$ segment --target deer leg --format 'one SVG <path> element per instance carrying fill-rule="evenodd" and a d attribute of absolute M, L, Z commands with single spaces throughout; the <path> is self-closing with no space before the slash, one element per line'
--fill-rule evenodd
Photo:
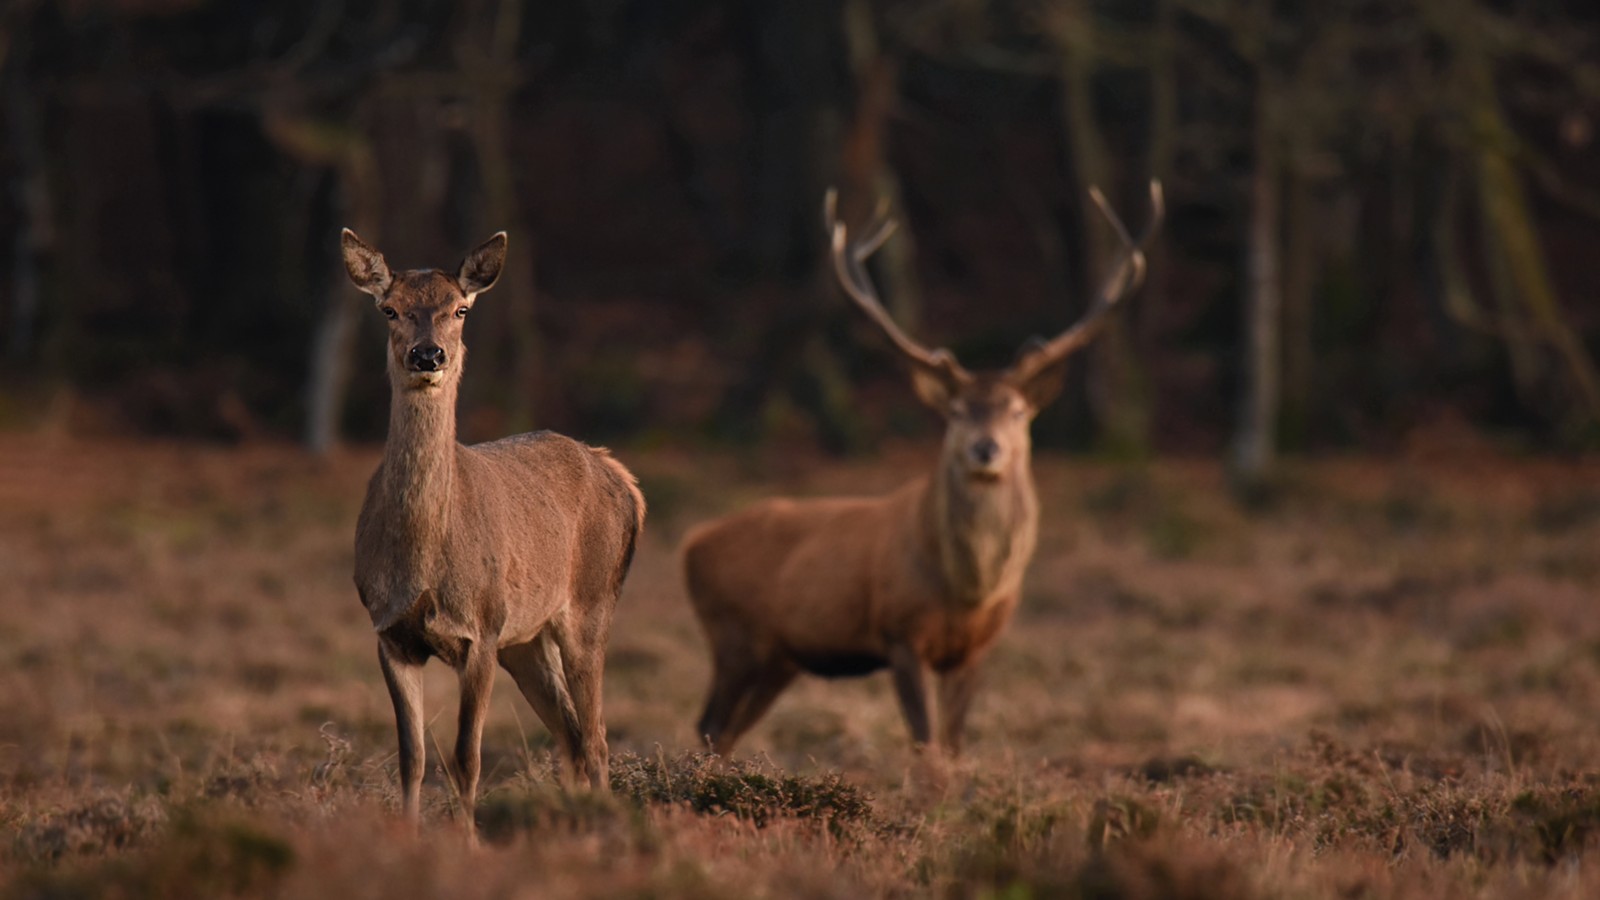
<path fill-rule="evenodd" d="M 463 807 L 465 827 L 470 840 L 475 838 L 475 804 L 480 772 L 482 734 L 492 690 L 496 655 L 493 648 L 472 640 L 468 645 L 458 676 L 460 687 L 460 706 L 455 758 L 459 798 Z"/>
<path fill-rule="evenodd" d="M 797 674 L 796 669 L 784 662 L 777 662 L 751 671 L 743 681 L 743 685 L 721 732 L 713 739 L 712 750 L 719 755 L 728 756 L 739 738 L 759 721 Z"/>
<path fill-rule="evenodd" d="M 737 705 L 743 697 L 748 684 L 745 670 L 718 657 L 713 660 L 713 673 L 704 710 L 697 724 L 697 740 L 715 751 Z"/>
<path fill-rule="evenodd" d="M 895 689 L 913 740 L 917 745 L 926 745 L 931 741 L 930 719 L 925 680 L 925 667 L 913 649 L 905 644 L 891 647 L 888 655 Z"/>
<path fill-rule="evenodd" d="M 502 649 L 499 655 L 500 664 L 512 675 L 520 690 L 557 742 L 564 762 L 561 773 L 563 782 L 571 782 L 575 775 L 573 762 L 581 736 L 578 717 L 571 697 L 568 693 L 560 652 L 546 630 L 531 642 Z"/>
<path fill-rule="evenodd" d="M 732 636 L 712 634 L 711 638 L 713 671 L 703 712 L 696 725 L 698 741 L 715 752 L 722 753 L 718 749 L 735 713 L 756 680 L 761 666 L 752 657 L 748 639 L 742 633 Z"/>
<path fill-rule="evenodd" d="M 602 711 L 602 692 L 604 661 L 604 645 L 603 630 L 596 638 L 588 640 L 576 639 L 566 629 L 556 631 L 554 638 L 564 664 L 566 687 L 576 714 L 577 727 L 571 762 L 576 777 L 598 791 L 609 792 L 609 756 L 605 724 Z"/>
<path fill-rule="evenodd" d="M 419 819 L 420 794 L 425 758 L 423 719 L 422 665 L 407 660 L 386 642 L 379 639 L 379 660 L 395 712 L 398 737 L 399 765 L 403 815 L 415 829 Z"/>
<path fill-rule="evenodd" d="M 977 665 L 970 663 L 959 668 L 943 673 L 940 677 L 938 688 L 940 739 L 945 750 L 953 756 L 960 753 L 966 718 L 976 688 L 978 669 Z"/>

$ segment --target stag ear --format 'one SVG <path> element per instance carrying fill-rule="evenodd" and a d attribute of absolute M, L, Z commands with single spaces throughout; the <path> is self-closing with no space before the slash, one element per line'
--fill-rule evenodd
<path fill-rule="evenodd" d="M 506 232 L 500 231 L 470 252 L 460 266 L 457 278 L 461 290 L 469 296 L 487 291 L 495 284 L 502 270 L 506 257 L 508 240 Z"/>
<path fill-rule="evenodd" d="M 953 393 L 947 380 L 932 371 L 917 368 L 912 371 L 913 386 L 918 397 L 924 404 L 937 411 L 943 413 L 948 410 Z"/>
<path fill-rule="evenodd" d="M 947 349 L 938 349 L 930 353 L 931 365 L 916 363 L 911 366 L 913 387 L 918 397 L 923 403 L 941 414 L 947 413 L 953 398 L 971 380 Z"/>
<path fill-rule="evenodd" d="M 1025 364 L 1030 358 L 1046 350 L 1049 342 L 1036 336 L 1029 339 L 1018 352 L 1016 359 L 1008 373 L 1012 382 L 1035 412 L 1041 410 L 1058 397 L 1064 387 L 1068 362 L 1072 356 L 1066 355 L 1025 375 L 1030 367 Z"/>
<path fill-rule="evenodd" d="M 380 301 L 392 283 L 392 274 L 382 254 L 364 242 L 350 228 L 344 228 L 341 235 L 342 255 L 349 279 L 361 290 Z"/>

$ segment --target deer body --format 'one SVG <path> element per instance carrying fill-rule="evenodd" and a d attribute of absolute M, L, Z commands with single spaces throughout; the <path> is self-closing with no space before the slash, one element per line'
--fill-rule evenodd
<path fill-rule="evenodd" d="M 614 516 L 593 514 L 629 508 L 628 478 L 613 459 L 573 440 L 546 431 L 473 446 L 442 446 L 434 457 L 399 457 L 391 449 L 372 478 L 358 523 L 356 580 L 376 630 L 381 634 L 416 619 L 408 613 L 427 612 L 430 636 L 493 637 L 496 646 L 518 644 L 533 640 L 548 621 L 567 610 L 576 595 L 593 586 L 583 564 L 590 554 L 620 560 L 628 549 L 614 532 Z M 530 555 L 530 546 L 550 552 Z"/>
<path fill-rule="evenodd" d="M 1106 209 L 1129 252 L 1085 320 L 1055 339 L 1027 349 L 1015 365 L 999 373 L 970 373 L 946 351 L 925 349 L 894 326 L 861 269 L 861 262 L 886 239 L 893 225 L 881 223 L 847 253 L 843 225 L 834 225 L 833 261 L 846 292 L 885 332 L 909 364 L 918 396 L 946 418 L 945 441 L 934 472 L 880 498 L 772 499 L 701 526 L 685 537 L 682 560 L 692 606 L 708 638 L 713 658 L 712 686 L 697 731 L 719 753 L 726 754 L 800 673 L 853 677 L 888 667 L 913 740 L 922 745 L 932 741 L 932 716 L 925 684 L 930 672 L 938 677 L 939 740 L 950 752 L 958 751 L 980 663 L 1014 613 L 1038 536 L 1039 504 L 1031 472 L 1029 425 L 1034 415 L 1059 392 L 1065 358 L 1091 339 L 1105 311 L 1137 283 L 1144 267 L 1141 251 Z M 1148 239 L 1160 217 L 1160 188 L 1152 186 L 1155 215 L 1140 244 Z"/>
<path fill-rule="evenodd" d="M 983 651 L 997 634 L 1004 612 L 1015 604 L 1037 531 L 1038 511 L 1031 484 L 1008 484 L 976 495 L 954 479 L 923 478 L 881 498 L 772 499 L 702 527 L 686 539 L 685 562 L 697 613 L 727 643 L 752 641 L 788 658 L 798 670 L 825 676 L 860 674 L 889 666 L 891 647 L 907 646 L 936 671 L 956 670 Z"/>
<path fill-rule="evenodd" d="M 646 509 L 632 474 L 607 452 L 547 431 L 466 447 L 456 440 L 455 407 L 464 356 L 459 323 L 478 295 L 492 284 L 505 250 L 503 234 L 476 250 L 455 277 L 431 269 L 390 274 L 381 256 L 347 231 L 344 237 L 346 265 L 357 286 L 373 294 L 391 322 L 389 368 L 392 392 L 390 429 L 383 459 L 373 476 L 357 523 L 355 583 L 379 638 L 379 656 L 396 712 L 404 812 L 416 820 L 425 752 L 422 730 L 421 666 L 435 656 L 457 671 L 462 688 L 454 773 L 471 831 L 483 726 L 496 663 L 507 669 L 566 755 L 566 776 L 606 790 L 608 754 L 600 705 L 605 639 Z"/>

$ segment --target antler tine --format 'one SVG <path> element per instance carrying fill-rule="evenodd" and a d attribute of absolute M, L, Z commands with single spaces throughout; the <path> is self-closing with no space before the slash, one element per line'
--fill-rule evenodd
<path fill-rule="evenodd" d="M 876 216 L 865 238 L 850 243 L 845 225 L 837 219 L 837 193 L 831 188 L 825 197 L 825 220 L 831 236 L 831 256 L 836 276 L 841 286 L 852 299 L 882 330 L 902 355 L 915 364 L 929 368 L 950 371 L 957 365 L 954 359 L 945 349 L 930 350 L 907 335 L 893 320 L 883 305 L 864 267 L 865 261 L 882 246 L 897 228 L 897 221 L 887 216 L 887 204 L 880 201 Z"/>
<path fill-rule="evenodd" d="M 1112 226 L 1123 247 L 1123 255 L 1096 295 L 1088 310 L 1079 321 L 1035 351 L 1023 363 L 1030 372 L 1036 372 L 1056 362 L 1087 344 L 1103 326 L 1107 312 L 1142 283 L 1147 269 L 1147 262 L 1144 251 L 1159 227 L 1164 216 L 1164 193 L 1159 180 L 1153 179 L 1150 183 L 1151 216 L 1140 237 L 1135 242 L 1098 187 L 1089 188 L 1090 197 Z"/>
<path fill-rule="evenodd" d="M 1150 184 L 1151 216 L 1137 242 L 1129 234 L 1119 216 L 1113 211 L 1098 187 L 1090 187 L 1091 198 L 1113 228 L 1121 243 L 1125 254 L 1098 293 L 1090 311 L 1078 325 L 1087 325 L 1091 323 L 1090 317 L 1098 318 L 1101 313 L 1137 287 L 1143 280 L 1148 265 L 1143 250 L 1159 226 L 1164 214 L 1164 194 L 1159 181 L 1153 179 Z"/>
<path fill-rule="evenodd" d="M 873 224 L 867 237 L 856 242 L 852 252 L 853 259 L 858 263 L 862 263 L 879 249 L 898 228 L 898 222 L 892 218 L 880 217 Z"/>

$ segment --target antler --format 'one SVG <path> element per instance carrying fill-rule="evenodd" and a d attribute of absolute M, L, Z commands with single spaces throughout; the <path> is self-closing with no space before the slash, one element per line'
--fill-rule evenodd
<path fill-rule="evenodd" d="M 860 309 L 875 322 L 907 360 L 917 366 L 936 371 L 948 377 L 963 378 L 965 372 L 951 353 L 943 348 L 930 350 L 904 333 L 886 310 L 862 264 L 884 244 L 897 228 L 897 222 L 887 216 L 887 203 L 881 201 L 864 238 L 848 243 L 846 226 L 836 218 L 837 190 L 830 187 L 825 198 L 825 221 L 831 240 L 831 254 L 835 273 L 842 287 Z"/>
<path fill-rule="evenodd" d="M 1090 342 L 1106 323 L 1106 314 L 1125 296 L 1141 284 L 1147 271 L 1144 250 L 1158 229 L 1164 215 L 1164 195 L 1159 179 L 1150 182 L 1151 216 L 1138 240 L 1134 241 L 1097 187 L 1090 187 L 1091 198 L 1113 227 L 1123 247 L 1123 255 L 1101 288 L 1088 310 L 1078 322 L 1052 339 L 1040 344 L 1017 364 L 1016 371 L 1020 378 L 1025 379 L 1053 365 Z"/>

